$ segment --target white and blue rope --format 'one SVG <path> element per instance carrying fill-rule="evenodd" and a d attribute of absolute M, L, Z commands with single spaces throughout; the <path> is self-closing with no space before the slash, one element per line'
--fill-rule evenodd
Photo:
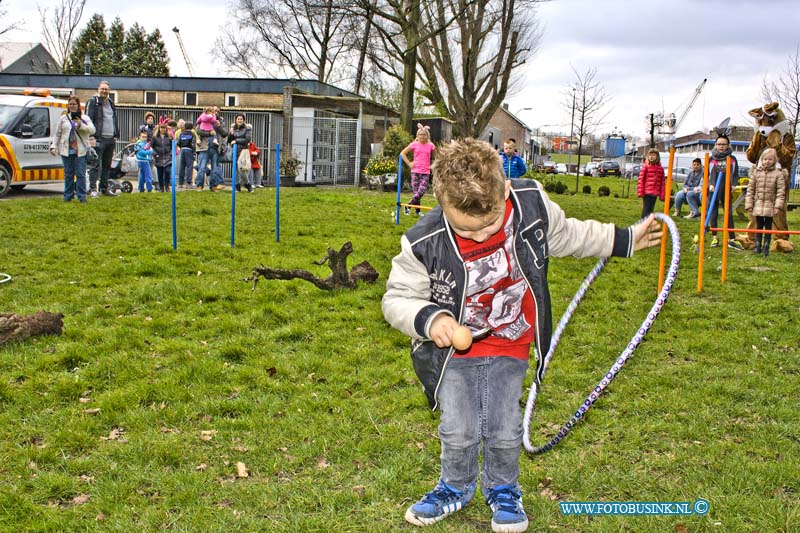
<path fill-rule="evenodd" d="M 672 240 L 672 257 L 663 287 L 645 319 L 623 352 L 569 420 L 549 442 L 535 447 L 530 441 L 530 420 L 534 411 L 538 389 L 535 379 L 531 386 L 523 419 L 523 443 L 527 451 L 532 454 L 540 454 L 548 451 L 561 442 L 597 400 L 617 375 L 644 338 L 665 304 L 676 278 L 680 259 L 680 236 L 676 225 L 666 214 L 656 213 L 655 218 L 666 224 Z M 561 318 L 553 334 L 548 352 L 545 357 L 542 372 L 543 379 L 562 334 L 578 305 L 585 295 L 588 289 L 608 263 L 608 257 L 600 260 L 586 277 Z"/>

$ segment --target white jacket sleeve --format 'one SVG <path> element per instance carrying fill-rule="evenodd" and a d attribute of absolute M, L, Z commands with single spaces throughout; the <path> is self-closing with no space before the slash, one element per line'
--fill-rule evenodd
<path fill-rule="evenodd" d="M 431 314 L 424 325 L 424 334 L 416 330 L 415 323 L 422 310 L 427 307 L 437 305 L 430 301 L 431 296 L 429 276 L 425 267 L 413 254 L 410 243 L 405 235 L 401 239 L 401 252 L 393 259 L 391 271 L 387 283 L 387 289 L 382 300 L 382 309 L 385 318 L 390 325 L 407 335 L 415 339 L 427 338 L 430 323 L 435 316 L 445 311 L 435 312 Z"/>

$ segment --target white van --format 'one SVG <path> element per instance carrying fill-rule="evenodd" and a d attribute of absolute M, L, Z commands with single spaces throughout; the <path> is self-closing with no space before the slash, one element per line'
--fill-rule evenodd
<path fill-rule="evenodd" d="M 30 184 L 63 183 L 64 173 L 61 157 L 49 154 L 49 147 L 61 116 L 68 106 L 66 100 L 61 100 L 50 97 L 48 91 L 38 92 L 34 90 L 22 95 L 0 95 L 0 197 L 4 196 L 12 189 L 21 189 Z"/>

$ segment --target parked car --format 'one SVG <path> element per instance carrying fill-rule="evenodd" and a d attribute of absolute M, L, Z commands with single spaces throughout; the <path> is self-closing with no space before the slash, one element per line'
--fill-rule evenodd
<path fill-rule="evenodd" d="M 557 168 L 557 173 L 562 174 L 567 174 L 567 168 L 566 164 L 562 163 L 558 163 L 556 166 Z"/>
<path fill-rule="evenodd" d="M 690 172 L 690 169 L 683 167 L 674 167 L 672 177 L 673 182 L 678 183 L 684 183 Z M 665 177 L 667 174 L 667 168 L 665 168 Z"/>
<path fill-rule="evenodd" d="M 590 162 L 585 165 L 583 172 L 583 176 L 592 176 L 594 171 L 595 171 L 599 164 L 596 162 Z"/>
<path fill-rule="evenodd" d="M 618 176 L 622 175 L 619 164 L 615 161 L 602 161 L 597 170 L 597 174 L 599 177 L 603 177 L 611 175 Z"/>
<path fill-rule="evenodd" d="M 624 172 L 623 176 L 627 178 L 636 178 L 640 175 L 641 165 L 639 164 L 626 163 Z"/>
<path fill-rule="evenodd" d="M 558 172 L 556 167 L 556 163 L 552 161 L 546 161 L 542 163 L 542 172 L 546 174 L 555 174 Z"/>

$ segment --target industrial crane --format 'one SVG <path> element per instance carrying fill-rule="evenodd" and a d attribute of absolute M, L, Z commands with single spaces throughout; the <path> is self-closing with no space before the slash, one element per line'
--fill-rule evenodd
<path fill-rule="evenodd" d="M 173 27 L 172 31 L 174 32 L 178 41 L 183 57 L 189 73 L 190 77 L 194 77 L 193 69 L 189 58 L 180 35 L 180 31 L 178 27 Z"/>
<path fill-rule="evenodd" d="M 668 116 L 663 113 L 656 113 L 647 115 L 647 127 L 648 133 L 651 139 L 651 146 L 655 146 L 655 133 L 669 136 L 674 139 L 675 134 L 689 113 L 703 89 L 707 81 L 707 77 L 697 86 L 690 100 L 676 120 L 676 113 L 670 113 Z"/>

